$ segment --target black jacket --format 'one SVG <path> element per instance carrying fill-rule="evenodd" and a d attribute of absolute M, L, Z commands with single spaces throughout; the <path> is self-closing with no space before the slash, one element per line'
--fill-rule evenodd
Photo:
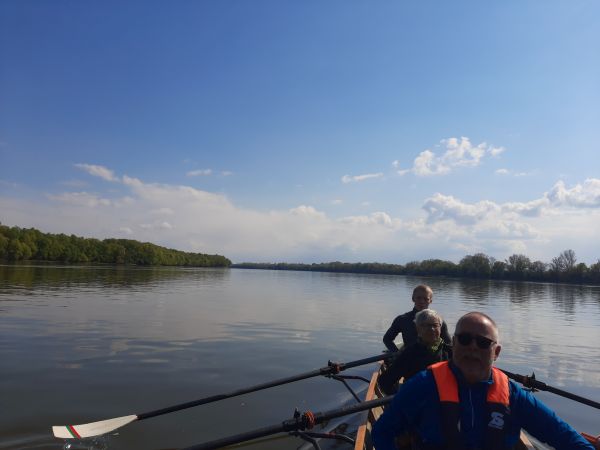
<path fill-rule="evenodd" d="M 408 379 L 422 370 L 424 370 L 430 365 L 442 361 L 449 360 L 451 355 L 451 347 L 444 343 L 440 345 L 436 353 L 431 353 L 429 349 L 419 341 L 404 347 L 399 355 L 394 359 L 392 363 L 379 377 L 378 382 L 381 389 L 388 395 L 395 393 L 397 389 L 396 384 L 400 378 Z"/>

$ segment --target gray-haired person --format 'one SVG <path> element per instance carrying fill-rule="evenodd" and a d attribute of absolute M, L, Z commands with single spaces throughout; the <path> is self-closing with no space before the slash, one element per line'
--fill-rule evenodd
<path fill-rule="evenodd" d="M 414 321 L 417 332 L 417 340 L 411 344 L 405 346 L 389 367 L 379 378 L 379 385 L 386 394 L 392 394 L 396 392 L 398 382 L 402 377 L 406 380 L 422 370 L 426 369 L 430 365 L 442 361 L 448 360 L 451 355 L 451 347 L 444 342 L 441 338 L 441 330 L 443 319 L 440 314 L 428 308 L 416 313 Z"/>

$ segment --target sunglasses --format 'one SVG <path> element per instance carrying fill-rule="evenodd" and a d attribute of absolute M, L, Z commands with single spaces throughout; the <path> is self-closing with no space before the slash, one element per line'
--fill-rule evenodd
<path fill-rule="evenodd" d="M 458 334 L 455 334 L 455 336 L 460 344 L 460 345 L 465 346 L 469 346 L 474 339 L 476 344 L 479 349 L 489 349 L 491 345 L 497 342 L 493 340 L 482 336 L 477 335 L 473 335 L 469 333 L 462 333 Z"/>

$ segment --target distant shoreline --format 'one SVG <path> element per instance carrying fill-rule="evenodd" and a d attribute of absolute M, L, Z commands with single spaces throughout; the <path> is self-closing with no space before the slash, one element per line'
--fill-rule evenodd
<path fill-rule="evenodd" d="M 232 264 L 231 260 L 221 255 L 186 252 L 162 247 L 151 243 L 125 239 L 103 239 L 85 238 L 72 235 L 44 233 L 32 228 L 9 227 L 0 224 L 0 262 L 13 263 L 23 262 L 69 264 L 93 264 L 127 266 L 226 267 L 232 268 L 375 274 L 402 275 L 520 281 L 530 281 L 595 285 L 600 284 L 600 259 L 589 267 L 583 262 L 578 263 L 574 250 L 565 250 L 550 262 L 532 261 L 525 255 L 515 254 L 501 261 L 482 253 L 464 256 L 459 263 L 438 259 L 430 259 L 402 264 L 379 263 L 375 262 L 361 263 L 328 262 L 307 264 L 301 263 L 255 263 L 247 262 Z"/>
<path fill-rule="evenodd" d="M 600 284 L 600 260 L 589 267 L 583 263 L 575 264 L 575 256 L 573 251 L 566 250 L 549 264 L 538 261 L 531 262 L 525 255 L 513 255 L 503 262 L 483 254 L 467 255 L 458 264 L 448 261 L 435 259 L 411 262 L 405 265 L 384 263 L 351 263 L 335 262 L 306 264 L 302 263 L 252 263 L 248 262 L 231 264 L 230 268 L 269 270 L 282 270 L 344 273 L 398 275 L 462 278 L 472 279 L 562 283 L 594 285 Z"/>

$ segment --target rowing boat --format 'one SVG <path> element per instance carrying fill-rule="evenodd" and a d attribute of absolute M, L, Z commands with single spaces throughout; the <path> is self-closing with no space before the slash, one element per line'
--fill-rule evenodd
<path fill-rule="evenodd" d="M 385 396 L 379 391 L 378 382 L 380 367 L 372 374 L 370 380 L 361 376 L 338 375 L 340 371 L 392 358 L 397 354 L 379 354 L 371 357 L 345 363 L 328 363 L 326 367 L 293 376 L 236 390 L 230 393 L 214 395 L 148 412 L 114 418 L 85 424 L 54 426 L 53 431 L 56 437 L 67 439 L 90 438 L 113 432 L 130 423 L 213 402 L 317 376 L 326 376 L 343 382 L 358 402 L 331 410 L 317 413 L 306 411 L 303 415 L 298 411 L 293 418 L 273 425 L 187 447 L 183 450 L 212 450 L 281 433 L 286 433 L 301 437 L 310 443 L 305 445 L 315 446 L 317 440 L 328 438 L 355 444 L 355 450 L 369 450 L 374 448 L 371 439 L 371 430 L 374 423 L 382 413 L 385 406 L 392 400 L 392 396 Z M 556 394 L 600 409 L 600 403 L 553 387 L 531 377 L 511 373 L 504 370 L 505 375 L 529 388 L 552 392 Z M 344 379 L 360 379 L 369 383 L 364 401 L 350 388 Z M 547 448 L 535 441 L 533 446 L 525 434 L 521 434 L 521 439 L 516 448 L 520 450 L 541 450 Z M 600 438 L 582 433 L 585 438 L 600 450 Z M 339 432 L 348 429 L 357 429 L 356 440 Z M 349 422 L 345 420 L 334 427 L 332 421 L 346 416 L 357 417 Z M 316 424 L 330 431 L 325 433 L 309 432 Z"/>
<path fill-rule="evenodd" d="M 355 440 L 354 450 L 376 450 L 372 443 L 371 436 L 372 427 L 375 422 L 383 412 L 385 406 L 380 406 L 369 410 L 364 422 L 359 426 Z M 381 373 L 381 364 L 378 368 L 372 375 L 370 381 L 369 386 L 365 395 L 365 401 L 381 398 L 386 395 L 380 389 L 377 382 L 378 378 Z M 537 450 L 525 433 L 521 430 L 520 442 L 515 446 L 515 450 Z M 399 448 L 403 448 L 402 445 L 410 447 L 410 443 L 397 442 Z"/>

